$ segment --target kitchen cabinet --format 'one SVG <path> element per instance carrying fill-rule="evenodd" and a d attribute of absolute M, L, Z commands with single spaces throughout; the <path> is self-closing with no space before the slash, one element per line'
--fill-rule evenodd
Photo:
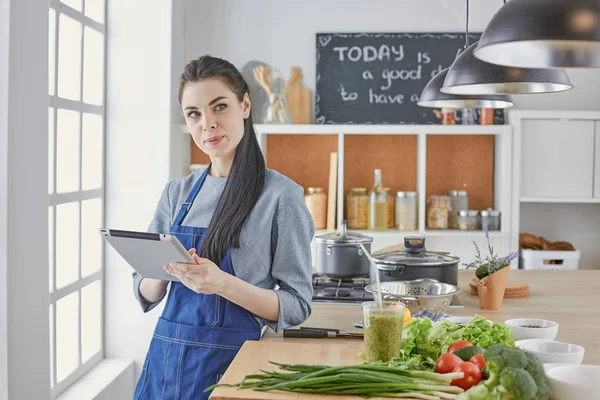
<path fill-rule="evenodd" d="M 592 120 L 558 119 L 545 118 L 543 119 L 523 119 L 521 126 L 521 179 L 520 192 L 521 198 L 584 198 L 591 199 L 594 195 L 594 156 L 600 163 L 600 158 L 598 150 L 594 148 L 596 122 Z M 596 185 L 598 185 L 598 174 L 596 173 Z M 595 191 L 600 195 L 600 190 Z"/>
<path fill-rule="evenodd" d="M 596 199 L 600 199 L 600 120 L 595 120 L 595 146 L 594 179 L 594 196 Z"/>

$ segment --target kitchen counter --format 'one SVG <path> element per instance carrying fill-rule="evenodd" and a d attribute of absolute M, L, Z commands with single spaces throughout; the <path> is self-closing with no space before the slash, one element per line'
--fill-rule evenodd
<path fill-rule="evenodd" d="M 509 280 L 517 280 L 527 283 L 530 287 L 530 297 L 521 299 L 504 299 L 502 309 L 497 311 L 483 310 L 479 308 L 478 297 L 471 295 L 468 283 L 474 275 L 474 271 L 460 270 L 459 275 L 459 285 L 463 290 L 459 295 L 464 307 L 460 308 L 451 308 L 446 312 L 453 316 L 472 316 L 478 314 L 496 322 L 503 322 L 508 319 L 517 318 L 540 318 L 556 321 L 560 326 L 556 340 L 582 345 L 585 349 L 584 364 L 600 364 L 600 270 L 558 271 L 534 271 L 510 270 Z M 362 312 L 360 304 L 312 303 L 312 316 L 302 326 L 325 328 L 336 328 L 353 332 L 362 332 L 353 325 L 362 319 Z M 263 337 L 263 341 L 298 343 L 300 342 L 341 344 L 346 343 L 355 343 L 361 339 L 338 338 L 334 339 L 307 339 L 283 338 L 282 334 L 268 330 Z"/>

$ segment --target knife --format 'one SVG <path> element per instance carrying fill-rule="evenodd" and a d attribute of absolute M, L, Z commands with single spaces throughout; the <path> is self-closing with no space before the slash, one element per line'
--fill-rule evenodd
<path fill-rule="evenodd" d="M 286 328 L 283 332 L 283 337 L 302 338 L 334 338 L 338 337 L 343 338 L 352 338 L 363 339 L 363 333 L 355 333 L 344 331 L 337 329 L 317 328 L 305 327 L 301 327 L 298 329 Z"/>

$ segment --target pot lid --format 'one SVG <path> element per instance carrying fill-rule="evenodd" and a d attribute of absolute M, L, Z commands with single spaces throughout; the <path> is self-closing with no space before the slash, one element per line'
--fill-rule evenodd
<path fill-rule="evenodd" d="M 341 231 L 337 232 L 332 232 L 328 233 L 315 237 L 315 242 L 321 243 L 334 244 L 367 244 L 372 242 L 373 238 L 359 233 L 351 232 L 347 232 L 347 221 L 343 220 L 341 223 Z"/>
<path fill-rule="evenodd" d="M 452 266 L 457 264 L 461 259 L 448 253 L 438 252 L 426 251 L 425 246 L 425 238 L 420 236 L 407 236 L 404 240 L 404 251 L 391 252 L 380 256 L 374 257 L 375 261 L 379 264 L 398 266 L 434 267 L 445 266 Z"/>

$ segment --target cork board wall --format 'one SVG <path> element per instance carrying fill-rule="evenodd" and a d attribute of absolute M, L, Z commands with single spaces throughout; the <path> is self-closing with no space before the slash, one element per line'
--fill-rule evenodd
<path fill-rule="evenodd" d="M 494 135 L 427 135 L 426 197 L 434 194 L 442 194 L 447 195 L 449 190 L 467 190 L 469 195 L 469 209 L 483 210 L 493 206 L 494 154 Z"/>
<path fill-rule="evenodd" d="M 338 151 L 338 135 L 283 135 L 269 134 L 267 140 L 267 152 L 266 164 L 268 168 L 275 170 L 287 176 L 306 189 L 310 187 L 319 187 L 328 192 L 330 153 Z"/>
<path fill-rule="evenodd" d="M 191 164 L 209 164 L 210 162 L 210 158 L 203 152 L 198 148 L 193 140 L 191 135 L 190 135 L 191 157 Z"/>

